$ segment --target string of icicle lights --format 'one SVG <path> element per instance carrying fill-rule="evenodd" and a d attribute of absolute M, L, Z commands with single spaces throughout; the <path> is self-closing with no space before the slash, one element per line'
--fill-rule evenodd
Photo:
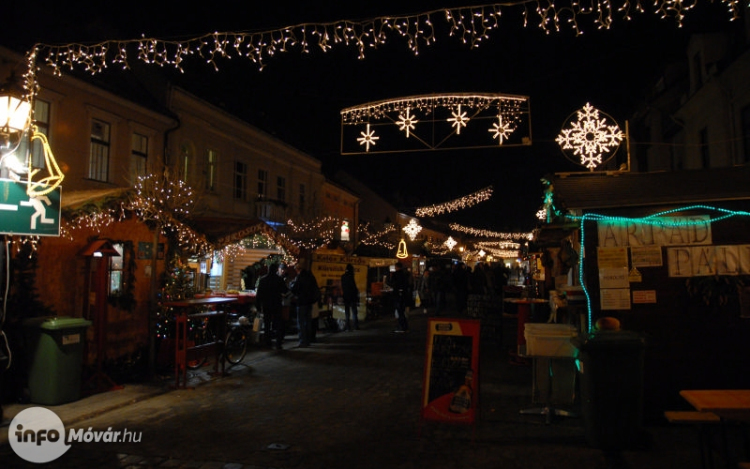
<path fill-rule="evenodd" d="M 170 66 L 184 72 L 184 62 L 192 58 L 200 60 L 218 69 L 220 60 L 236 57 L 252 60 L 262 70 L 269 58 L 294 49 L 306 54 L 317 48 L 325 52 L 336 46 L 353 47 L 358 51 L 358 58 L 364 59 L 366 51 L 385 45 L 391 37 L 403 39 L 415 55 L 419 53 L 420 47 L 433 45 L 442 31 L 434 22 L 442 18 L 450 36 L 474 48 L 490 38 L 490 33 L 499 27 L 501 16 L 512 19 L 511 12 L 517 12 L 524 28 L 533 23 L 546 33 L 556 32 L 566 27 L 581 35 L 578 17 L 591 17 L 598 29 L 610 29 L 617 14 L 624 20 L 630 20 L 633 14 L 651 13 L 664 19 L 673 18 L 680 27 L 686 13 L 700 2 L 696 0 L 655 0 L 648 10 L 640 0 L 604 0 L 596 2 L 579 2 L 575 0 L 523 0 L 519 1 L 437 9 L 415 14 L 377 17 L 363 20 L 342 20 L 325 23 L 306 23 L 262 31 L 216 32 L 182 40 L 167 40 L 145 37 L 128 40 L 108 40 L 95 44 L 37 45 L 27 54 L 30 62 L 27 80 L 34 84 L 35 63 L 47 63 L 58 75 L 65 69 L 79 69 L 94 74 L 101 72 L 110 66 L 128 68 L 134 60 L 162 66 Z M 739 0 L 719 0 L 727 9 L 732 20 L 739 18 L 741 7 Z"/>
<path fill-rule="evenodd" d="M 473 193 L 454 200 L 434 205 L 424 207 L 420 207 L 415 210 L 415 215 L 418 217 L 431 217 L 471 207 L 481 202 L 488 200 L 491 196 L 493 191 L 493 186 L 488 187 Z"/>
<path fill-rule="evenodd" d="M 449 226 L 452 230 L 466 233 L 474 236 L 481 237 L 495 238 L 511 240 L 527 240 L 531 241 L 534 237 L 533 233 L 513 232 L 499 232 L 463 226 L 452 222 Z"/>

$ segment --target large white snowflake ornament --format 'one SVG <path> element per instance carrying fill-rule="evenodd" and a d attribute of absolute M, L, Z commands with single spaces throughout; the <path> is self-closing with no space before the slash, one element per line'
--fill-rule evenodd
<path fill-rule="evenodd" d="M 622 140 L 625 136 L 616 123 L 610 117 L 603 113 L 600 118 L 600 111 L 587 103 L 581 110 L 577 111 L 577 121 L 570 120 L 570 127 L 562 129 L 556 140 L 566 154 L 565 150 L 572 150 L 572 155 L 580 157 L 580 164 L 585 166 L 592 171 L 599 165 L 610 158 L 619 147 Z M 609 157 L 603 160 L 604 153 Z"/>

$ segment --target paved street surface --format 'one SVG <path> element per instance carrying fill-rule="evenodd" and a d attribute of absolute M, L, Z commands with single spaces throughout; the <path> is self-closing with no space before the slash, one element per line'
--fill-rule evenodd
<path fill-rule="evenodd" d="M 701 468 L 697 428 L 671 426 L 659 421 L 648 422 L 638 444 L 630 449 L 606 452 L 587 444 L 583 418 L 557 417 L 547 424 L 544 416 L 520 414 L 521 409 L 532 407 L 532 367 L 509 364 L 507 349 L 499 341 L 483 337 L 480 374 L 480 417 L 474 426 L 420 422 L 427 316 L 420 310 L 411 313 L 411 333 L 394 334 L 395 320 L 388 318 L 363 323 L 361 331 L 331 333 L 323 331 L 311 348 L 292 348 L 297 342 L 289 336 L 286 351 L 252 350 L 242 364 L 229 368 L 229 376 L 215 377 L 204 371 L 191 372 L 189 382 L 192 389 L 172 389 L 172 379 L 156 383 L 125 385 L 125 389 L 102 393 L 68 404 L 51 407 L 69 428 L 139 432 L 140 443 L 73 443 L 70 450 L 56 461 L 43 465 L 27 463 L 13 452 L 6 440 L 11 417 L 29 405 L 4 406 L 6 420 L 0 428 L 0 468 L 56 467 L 67 468 L 276 468 L 324 469 L 502 468 L 587 468 L 686 468 Z M 574 403 L 570 410 L 580 413 L 580 404 Z"/>

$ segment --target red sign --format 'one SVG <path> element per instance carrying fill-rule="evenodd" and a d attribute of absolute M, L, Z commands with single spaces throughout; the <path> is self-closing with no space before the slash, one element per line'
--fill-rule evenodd
<path fill-rule="evenodd" d="M 464 319 L 443 319 L 431 318 L 428 322 L 422 410 L 421 414 L 423 419 L 460 423 L 474 423 L 476 417 L 479 392 L 479 353 L 480 321 Z"/>

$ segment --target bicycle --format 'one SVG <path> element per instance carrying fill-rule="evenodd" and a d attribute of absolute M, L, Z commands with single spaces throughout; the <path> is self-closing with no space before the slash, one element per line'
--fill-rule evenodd
<path fill-rule="evenodd" d="M 210 355 L 215 352 L 216 345 L 220 342 L 216 328 L 217 324 L 208 317 L 201 317 L 197 315 L 189 320 L 193 323 L 189 328 L 189 340 L 193 342 L 188 351 L 188 360 L 186 365 L 188 369 L 196 370 L 204 366 L 208 361 Z M 237 313 L 231 312 L 226 314 L 226 332 L 220 357 L 224 359 L 232 365 L 240 363 L 245 357 L 247 350 L 247 345 L 252 329 L 252 321 L 248 318 Z"/>
<path fill-rule="evenodd" d="M 228 317 L 229 318 L 228 325 L 229 329 L 227 335 L 224 347 L 224 355 L 227 361 L 233 365 L 239 364 L 244 358 L 247 352 L 247 347 L 252 331 L 252 321 L 247 317 L 232 312 Z"/>

